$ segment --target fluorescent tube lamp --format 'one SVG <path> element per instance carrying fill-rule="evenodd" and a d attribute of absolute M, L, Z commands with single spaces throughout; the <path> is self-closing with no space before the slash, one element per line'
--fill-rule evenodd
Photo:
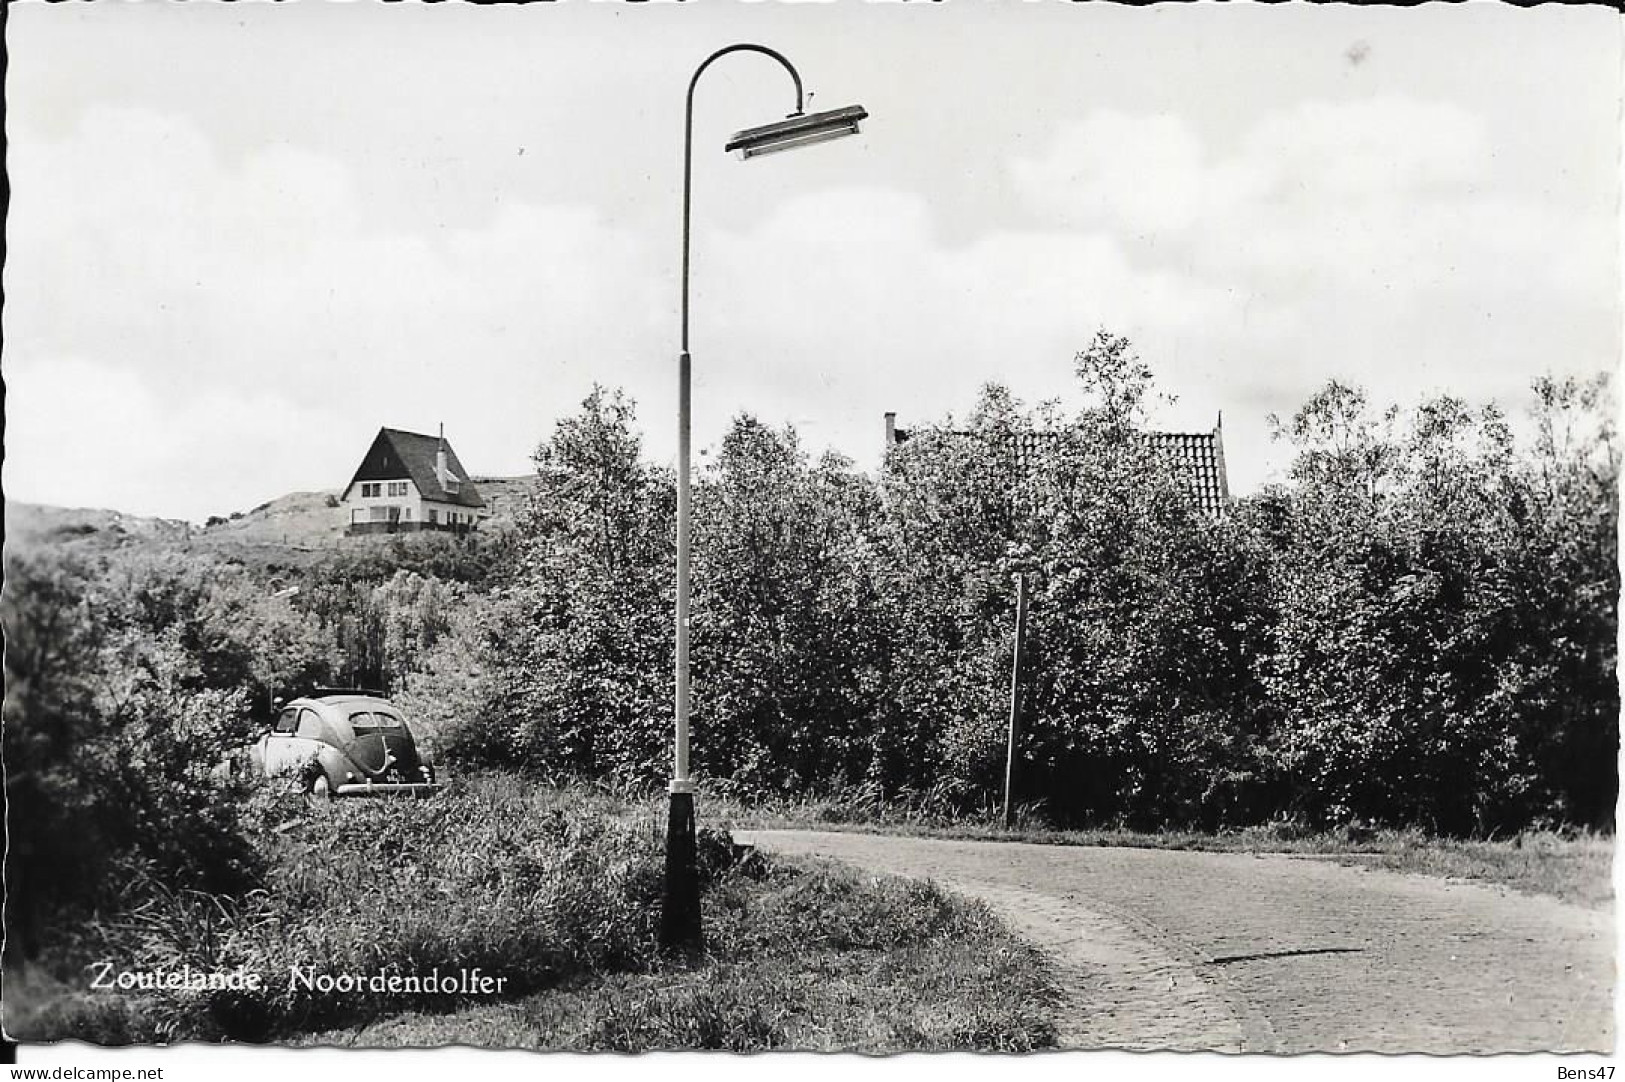
<path fill-rule="evenodd" d="M 856 105 L 830 111 L 792 116 L 784 121 L 736 132 L 725 146 L 725 151 L 738 151 L 742 159 L 805 146 L 859 133 L 861 121 L 870 115 L 862 106 Z"/>

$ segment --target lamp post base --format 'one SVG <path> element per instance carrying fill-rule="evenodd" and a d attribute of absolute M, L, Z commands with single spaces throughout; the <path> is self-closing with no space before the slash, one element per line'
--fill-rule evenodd
<path fill-rule="evenodd" d="M 672 786 L 666 843 L 664 891 L 660 930 L 660 944 L 663 949 L 698 949 L 702 943 L 693 792 L 686 786 Z"/>

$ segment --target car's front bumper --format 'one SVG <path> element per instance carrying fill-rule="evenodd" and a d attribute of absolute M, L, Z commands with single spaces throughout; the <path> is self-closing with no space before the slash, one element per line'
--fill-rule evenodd
<path fill-rule="evenodd" d="M 406 795 L 427 795 L 438 791 L 441 787 L 440 782 L 406 783 L 388 782 L 384 783 L 361 782 L 340 784 L 333 792 L 339 797 Z"/>

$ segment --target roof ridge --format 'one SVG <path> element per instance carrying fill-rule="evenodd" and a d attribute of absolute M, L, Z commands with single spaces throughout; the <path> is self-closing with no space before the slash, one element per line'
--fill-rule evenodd
<path fill-rule="evenodd" d="M 1006 430 L 963 428 L 943 429 L 937 425 L 897 426 L 894 431 L 909 434 L 921 431 L 944 431 L 948 434 L 959 436 L 1000 435 L 1045 437 L 1060 435 L 1079 430 L 1083 426 L 1069 425 L 1047 428 L 1013 428 Z M 1140 428 L 1129 428 L 1130 435 L 1139 436 L 1191 436 L 1211 439 L 1217 430 L 1171 430 Z"/>
<path fill-rule="evenodd" d="M 1201 512 L 1221 515 L 1230 500 L 1221 429 L 1217 428 L 1206 431 L 1166 431 L 1131 427 L 1127 433 L 1130 444 L 1142 448 L 1138 453 L 1150 454 L 1174 465 L 1179 486 L 1187 491 Z M 1049 444 L 1079 433 L 1082 425 L 1062 425 L 1045 428 L 1016 428 L 1004 430 L 947 429 L 945 434 L 957 438 L 979 438 L 1005 446 L 1014 452 L 1014 464 L 1018 474 L 1025 474 L 1034 460 L 1048 457 Z M 898 428 L 889 418 L 887 432 L 893 446 L 902 444 L 921 431 L 944 433 L 943 427 L 928 424 L 918 429 Z"/>

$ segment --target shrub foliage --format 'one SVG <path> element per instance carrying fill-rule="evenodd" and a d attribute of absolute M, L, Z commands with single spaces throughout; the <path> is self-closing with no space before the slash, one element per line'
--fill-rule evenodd
<path fill-rule="evenodd" d="M 1616 791 L 1617 461 L 1606 380 L 1537 382 L 1526 420 L 1449 397 L 1378 411 L 1358 389 L 1332 382 L 1274 428 L 1293 454 L 1291 474 L 1214 519 L 1196 512 L 1142 430 L 1151 376 L 1125 340 L 1103 333 L 1076 360 L 1083 408 L 1026 407 L 992 385 L 968 418 L 914 430 L 872 479 L 834 455 L 812 460 L 795 435 L 742 415 L 696 477 L 693 642 L 695 764 L 734 796 L 872 790 L 880 801 L 949 812 L 988 807 L 1001 793 L 1016 573 L 1027 574 L 1032 601 L 1018 800 L 1040 805 L 1056 825 L 1235 827 L 1289 819 L 1316 826 L 1358 822 L 1468 835 L 1564 824 L 1608 827 Z M 672 478 L 643 459 L 630 403 L 600 390 L 538 451 L 542 494 L 476 649 L 501 693 L 469 708 L 453 745 L 492 761 L 653 786 L 668 769 Z"/>

